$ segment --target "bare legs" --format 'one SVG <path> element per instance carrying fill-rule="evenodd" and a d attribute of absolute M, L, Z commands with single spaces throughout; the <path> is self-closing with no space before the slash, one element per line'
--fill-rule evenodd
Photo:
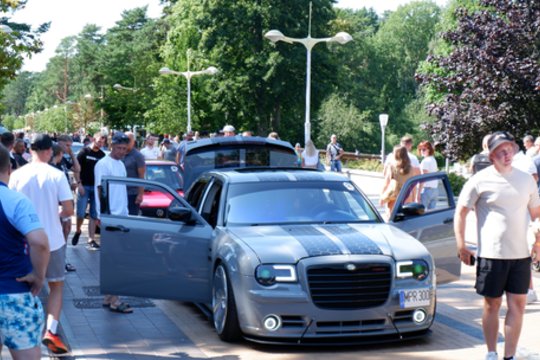
<path fill-rule="evenodd" d="M 507 357 L 515 355 L 516 350 L 521 331 L 526 301 L 526 294 L 515 294 L 506 292 L 508 310 L 506 315 L 504 327 L 505 339 L 505 345 L 504 356 Z M 482 319 L 482 324 L 487 347 L 489 352 L 496 350 L 499 326 L 499 313 L 502 302 L 502 297 L 496 298 L 484 297 L 484 307 Z"/>

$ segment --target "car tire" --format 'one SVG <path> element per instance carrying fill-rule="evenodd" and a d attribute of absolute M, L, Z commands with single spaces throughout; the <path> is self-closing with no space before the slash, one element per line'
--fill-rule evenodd
<path fill-rule="evenodd" d="M 221 340 L 228 342 L 238 341 L 241 337 L 241 332 L 238 320 L 237 310 L 234 298 L 234 292 L 229 279 L 227 271 L 223 264 L 219 264 L 214 271 L 212 291 L 212 310 L 214 327 Z"/>

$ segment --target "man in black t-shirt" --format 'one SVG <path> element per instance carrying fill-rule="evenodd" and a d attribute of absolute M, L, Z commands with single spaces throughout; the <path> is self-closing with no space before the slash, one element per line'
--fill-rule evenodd
<path fill-rule="evenodd" d="M 77 157 L 81 169 L 80 174 L 80 180 L 77 187 L 78 196 L 77 197 L 77 216 L 76 231 L 72 239 L 72 245 L 77 245 L 81 233 L 81 229 L 85 216 L 88 203 L 90 206 L 90 216 L 88 228 L 88 249 L 93 250 L 99 250 L 99 245 L 95 240 L 95 235 L 97 214 L 95 201 L 94 188 L 94 168 L 97 162 L 106 155 L 101 149 L 105 140 L 105 136 L 100 133 L 96 133 L 93 138 L 93 143 L 88 146 L 81 149 Z"/>

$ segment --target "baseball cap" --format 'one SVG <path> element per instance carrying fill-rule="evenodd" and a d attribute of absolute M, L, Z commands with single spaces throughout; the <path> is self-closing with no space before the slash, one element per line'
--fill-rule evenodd
<path fill-rule="evenodd" d="M 235 130 L 234 126 L 230 125 L 225 125 L 222 131 L 225 132 L 235 132 Z"/>
<path fill-rule="evenodd" d="M 509 133 L 505 131 L 499 131 L 492 134 L 488 141 L 488 146 L 489 154 L 491 154 L 496 148 L 505 143 L 509 143 L 513 145 L 513 146 L 516 152 L 518 148 L 518 147 L 513 136 Z"/>
<path fill-rule="evenodd" d="M 163 140 L 164 145 L 165 144 L 166 144 L 170 143 L 170 139 L 166 138 Z"/>
<path fill-rule="evenodd" d="M 129 142 L 129 137 L 122 132 L 117 132 L 112 138 L 112 144 L 128 144 Z"/>
<path fill-rule="evenodd" d="M 31 150 L 36 151 L 47 150 L 52 148 L 53 144 L 53 142 L 50 136 L 46 134 L 37 134 L 33 137 L 31 145 Z"/>

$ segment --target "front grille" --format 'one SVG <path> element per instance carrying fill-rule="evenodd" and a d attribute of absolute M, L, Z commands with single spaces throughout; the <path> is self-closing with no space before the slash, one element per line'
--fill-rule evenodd
<path fill-rule="evenodd" d="M 364 309 L 379 306 L 383 304 L 387 301 L 391 287 L 392 273 L 390 265 L 385 263 L 366 263 L 354 264 L 355 270 L 347 270 L 346 265 L 350 267 L 351 263 L 345 264 L 328 265 L 309 268 L 307 271 L 308 282 L 312 300 L 315 305 L 321 308 L 330 309 Z"/>

